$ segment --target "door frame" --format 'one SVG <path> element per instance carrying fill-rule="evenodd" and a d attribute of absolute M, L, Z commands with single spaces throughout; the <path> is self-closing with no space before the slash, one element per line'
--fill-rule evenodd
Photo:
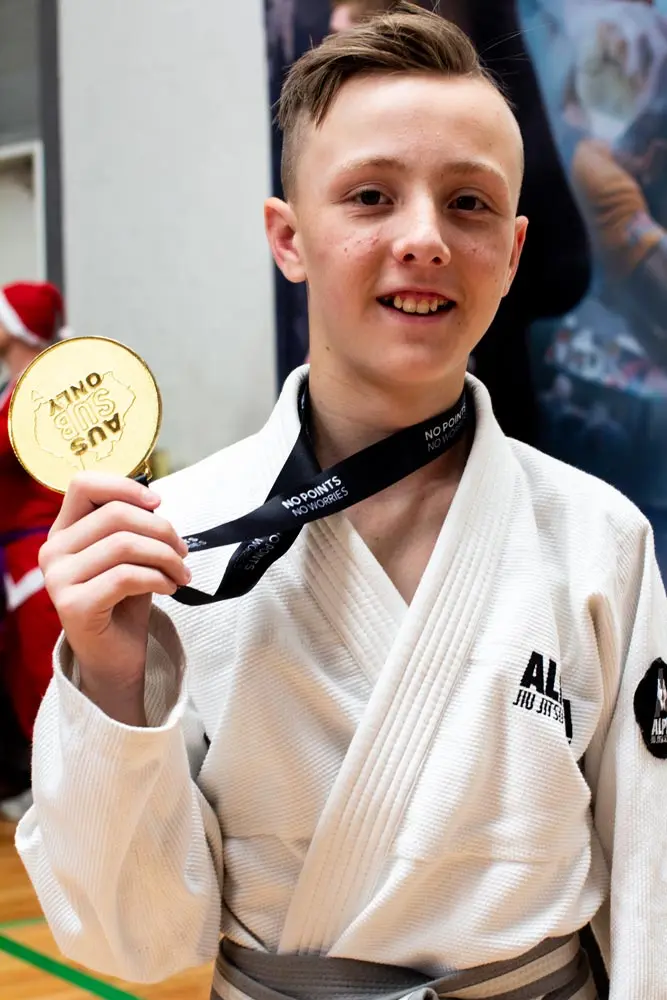
<path fill-rule="evenodd" d="M 38 280 L 46 280 L 47 273 L 46 234 L 44 152 L 42 140 L 32 140 L 21 142 L 0 144 L 0 164 L 9 164 L 13 161 L 29 159 L 31 161 L 34 191 L 34 218 L 37 260 L 37 274 Z"/>

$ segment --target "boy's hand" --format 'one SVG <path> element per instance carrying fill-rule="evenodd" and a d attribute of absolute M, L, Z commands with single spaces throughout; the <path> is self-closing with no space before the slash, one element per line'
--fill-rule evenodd
<path fill-rule="evenodd" d="M 80 669 L 81 690 L 109 715 L 130 725 L 146 725 L 143 704 L 144 676 L 151 594 L 173 594 L 179 586 L 187 584 L 192 576 L 183 561 L 188 548 L 168 522 L 153 513 L 161 501 L 157 494 L 129 478 L 85 474 L 75 478 L 68 489 L 59 514 L 39 555 L 46 585 Z"/>

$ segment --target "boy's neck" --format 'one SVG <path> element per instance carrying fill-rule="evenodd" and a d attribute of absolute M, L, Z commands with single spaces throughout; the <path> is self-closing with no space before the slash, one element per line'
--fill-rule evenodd
<path fill-rule="evenodd" d="M 406 427 L 419 423 L 454 406 L 459 398 L 463 388 L 463 379 L 455 380 L 448 384 L 412 387 L 401 389 L 349 379 L 311 366 L 309 384 L 312 414 L 311 432 L 317 457 L 323 469 L 328 467 Z M 441 461 L 432 464 L 442 469 Z M 441 457 L 447 462 L 447 453 Z"/>

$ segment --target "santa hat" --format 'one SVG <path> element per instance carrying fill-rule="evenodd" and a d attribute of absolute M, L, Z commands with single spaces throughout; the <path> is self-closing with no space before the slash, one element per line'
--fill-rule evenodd
<path fill-rule="evenodd" d="M 57 340 L 69 335 L 69 331 L 64 330 L 62 326 L 64 306 L 61 294 L 55 286 L 47 282 L 21 282 L 8 285 L 0 290 L 0 323 L 10 334 L 32 346 L 45 347 Z"/>

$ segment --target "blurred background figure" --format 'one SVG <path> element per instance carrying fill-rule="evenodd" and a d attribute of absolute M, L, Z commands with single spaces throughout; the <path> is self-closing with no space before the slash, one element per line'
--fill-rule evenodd
<path fill-rule="evenodd" d="M 331 7 L 330 32 L 342 31 L 354 26 L 366 17 L 371 16 L 375 13 L 389 10 L 394 6 L 395 0 L 332 0 Z M 419 5 L 425 5 L 416 0 Z"/>
<path fill-rule="evenodd" d="M 337 1 L 333 0 L 330 27 L 331 32 L 337 32 L 346 30 L 355 24 L 354 16 L 356 4 L 351 3 L 344 0 Z"/>
<path fill-rule="evenodd" d="M 0 391 L 0 577 L 2 619 L 0 649 L 0 722 L 4 722 L 0 742 L 4 741 L 0 754 L 0 797 L 0 818 L 17 821 L 30 805 L 29 774 L 27 760 L 35 716 L 51 675 L 52 651 L 60 630 L 60 623 L 44 588 L 44 581 L 38 565 L 38 553 L 59 510 L 61 497 L 35 482 L 20 465 L 12 450 L 8 429 L 8 418 L 11 393 L 22 372 L 39 354 L 62 334 L 63 303 L 58 288 L 46 282 L 25 282 L 8 285 L 0 291 L 0 355 L 8 381 Z"/>

